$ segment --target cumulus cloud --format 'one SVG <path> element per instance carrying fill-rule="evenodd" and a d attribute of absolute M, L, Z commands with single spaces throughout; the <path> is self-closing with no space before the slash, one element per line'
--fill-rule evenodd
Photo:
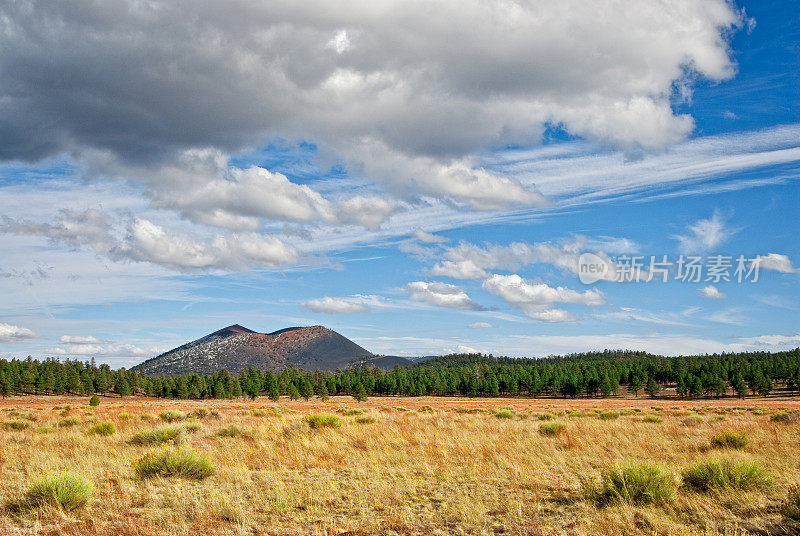
<path fill-rule="evenodd" d="M 124 245 L 111 253 L 115 256 L 136 261 L 149 262 L 181 269 L 240 269 L 252 266 L 264 266 L 275 267 L 297 262 L 300 256 L 295 249 L 278 238 L 254 233 L 219 236 L 209 241 L 202 241 L 188 235 L 176 233 L 167 233 L 163 227 L 144 219 L 137 218 L 130 224 L 128 237 Z"/>
<path fill-rule="evenodd" d="M 365 227 L 374 230 L 379 228 L 381 224 L 400 208 L 398 204 L 377 196 L 366 196 L 358 195 L 348 199 L 344 200 L 339 203 L 336 209 L 336 215 L 339 222 L 347 224 L 353 224 Z"/>
<path fill-rule="evenodd" d="M 503 298 L 506 302 L 523 310 L 530 318 L 547 322 L 566 322 L 578 319 L 567 312 L 553 307 L 557 303 L 573 303 L 591 306 L 601 305 L 605 303 L 603 295 L 595 289 L 579 292 L 563 287 L 551 287 L 543 283 L 534 283 L 521 278 L 518 274 L 506 275 L 494 274 L 483 282 L 483 286 L 486 290 Z"/>
<path fill-rule="evenodd" d="M 771 253 L 765 256 L 761 256 L 754 262 L 757 263 L 760 269 L 771 270 L 777 271 L 783 273 L 797 273 L 800 269 L 794 268 L 788 256 L 781 254 Z"/>
<path fill-rule="evenodd" d="M 185 3 L 112 0 L 79 8 L 54 1 L 1 6 L 0 59 L 0 159 L 35 160 L 54 155 L 108 155 L 111 160 L 156 167 L 174 161 L 183 151 L 210 148 L 231 154 L 273 137 L 312 140 L 394 192 L 440 196 L 486 209 L 544 202 L 538 193 L 509 178 L 482 168 L 471 156 L 488 147 L 535 141 L 547 124 L 558 124 L 572 134 L 635 151 L 664 148 L 686 137 L 694 127 L 692 117 L 672 111 L 671 98 L 690 95 L 693 79 L 724 80 L 735 73 L 727 40 L 743 17 L 725 0 L 623 3 L 607 1 L 549 0 L 528 4 L 467 0 L 436 2 L 385 0 L 354 4 L 340 0 L 262 3 L 217 1 Z M 277 183 L 305 215 L 321 209 L 303 188 Z M 219 214 L 209 213 L 211 221 L 232 222 L 224 206 L 239 195 L 240 186 L 225 187 Z M 253 222 L 236 217 L 232 223 L 246 227 Z M 279 214 L 285 207 L 269 206 Z"/>
<path fill-rule="evenodd" d="M 682 253 L 691 254 L 695 254 L 709 251 L 725 242 L 736 230 L 730 229 L 719 211 L 715 211 L 713 215 L 709 218 L 700 220 L 687 226 L 687 230 L 686 234 L 673 236 L 679 243 L 679 248 Z"/>
<path fill-rule="evenodd" d="M 315 313 L 330 314 L 347 314 L 364 313 L 370 310 L 369 306 L 361 300 L 350 298 L 338 298 L 325 296 L 327 297 L 313 299 L 302 303 L 303 307 Z"/>
<path fill-rule="evenodd" d="M 473 329 L 491 329 L 496 327 L 490 323 L 486 322 L 475 322 L 473 323 L 468 325 L 468 328 Z"/>
<path fill-rule="evenodd" d="M 4 323 L 0 323 L 0 343 L 14 343 L 37 337 L 36 335 L 32 330 L 18 326 Z"/>
<path fill-rule="evenodd" d="M 577 235 L 555 244 L 547 243 L 533 243 L 517 242 L 504 246 L 490 244 L 483 246 L 462 242 L 451 248 L 446 249 L 441 260 L 430 269 L 431 275 L 444 276 L 459 279 L 482 279 L 487 277 L 492 270 L 516 270 L 530 264 L 539 263 L 546 263 L 566 271 L 576 273 L 578 269 L 578 260 L 581 253 L 587 251 L 594 251 L 605 260 L 611 268 L 615 266 L 606 253 L 633 253 L 638 246 L 632 241 L 624 238 L 605 237 L 593 238 Z M 611 278 L 614 274 L 612 269 L 607 275 Z"/>
<path fill-rule="evenodd" d="M 480 310 L 483 308 L 471 300 L 464 290 L 455 285 L 437 282 L 414 281 L 407 284 L 406 289 L 411 299 L 416 301 L 425 302 L 442 307 L 470 310 Z"/>
<path fill-rule="evenodd" d="M 699 293 L 702 297 L 712 299 L 721 299 L 726 297 L 726 295 L 718 290 L 714 285 L 709 285 L 698 290 Z"/>
<path fill-rule="evenodd" d="M 135 218 L 128 223 L 126 235 L 120 237 L 115 233 L 112 219 L 105 214 L 95 211 L 76 212 L 62 211 L 56 223 L 40 223 L 5 218 L 0 225 L 0 231 L 17 234 L 24 234 L 44 237 L 74 246 L 86 245 L 97 253 L 115 261 L 127 261 L 146 262 L 180 270 L 245 269 L 252 267 L 277 267 L 299 262 L 300 256 L 295 248 L 276 237 L 252 232 L 247 233 L 219 235 L 210 239 L 201 239 L 188 234 L 168 231 L 162 226 L 143 218 Z"/>

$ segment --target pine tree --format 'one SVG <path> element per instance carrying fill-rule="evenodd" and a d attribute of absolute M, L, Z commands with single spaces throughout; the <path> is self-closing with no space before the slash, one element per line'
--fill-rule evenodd
<path fill-rule="evenodd" d="M 647 383 L 645 388 L 645 392 L 652 398 L 656 398 L 660 391 L 661 391 L 661 387 L 655 381 L 651 376 Z"/>
<path fill-rule="evenodd" d="M 353 398 L 360 402 L 365 402 L 368 398 L 366 390 L 362 383 L 358 382 L 355 386 L 353 390 L 353 395 L 352 393 Z"/>
<path fill-rule="evenodd" d="M 636 374 L 632 379 L 629 385 L 629 391 L 634 393 L 635 397 L 638 398 L 638 391 L 641 390 L 644 385 L 644 378 Z"/>
<path fill-rule="evenodd" d="M 323 401 L 327 401 L 329 398 L 329 391 L 325 382 L 321 382 L 320 387 L 318 393 L 319 398 Z"/>
<path fill-rule="evenodd" d="M 607 372 L 604 372 L 599 384 L 599 388 L 603 397 L 606 397 L 611 394 L 612 390 L 612 385 Z"/>
<path fill-rule="evenodd" d="M 292 382 L 290 382 L 288 386 L 288 395 L 291 401 L 292 400 L 296 400 L 300 398 L 300 394 L 298 389 L 296 385 Z"/>
<path fill-rule="evenodd" d="M 313 386 L 309 379 L 306 376 L 302 381 L 300 385 L 299 393 L 307 402 L 313 395 Z"/>

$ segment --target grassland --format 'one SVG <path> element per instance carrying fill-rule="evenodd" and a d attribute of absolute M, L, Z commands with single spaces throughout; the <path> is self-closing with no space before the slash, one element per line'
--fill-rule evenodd
<path fill-rule="evenodd" d="M 28 397 L 0 400 L 0 422 L 28 422 L 27 426 L 0 427 L 0 535 L 71 535 L 400 534 L 483 534 L 580 535 L 797 534 L 800 526 L 786 516 L 788 498 L 800 481 L 800 419 L 771 419 L 774 414 L 800 412 L 799 400 L 696 401 L 615 399 L 571 401 L 514 399 L 414 398 L 372 398 L 364 404 L 342 396 L 326 401 L 216 401 L 196 402 L 104 397 L 98 407 L 88 407 L 88 398 Z M 41 491 L 44 482 L 59 482 L 65 473 L 87 480 L 76 484 L 92 498 L 64 503 L 79 506 L 62 507 Z M 682 485 L 684 474 L 694 479 L 717 466 L 748 469 L 749 474 L 708 478 L 708 488 Z M 647 487 L 628 493 L 629 475 L 658 475 L 657 500 L 650 501 Z M 90 430 L 109 430 L 108 436 Z"/>

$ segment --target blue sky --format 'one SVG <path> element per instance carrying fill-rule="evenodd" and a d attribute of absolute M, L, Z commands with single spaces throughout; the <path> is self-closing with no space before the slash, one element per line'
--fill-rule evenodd
<path fill-rule="evenodd" d="M 125 367 L 235 322 L 261 332 L 314 323 L 331 327 L 377 354 L 425 355 L 467 350 L 524 357 L 619 347 L 668 354 L 785 349 L 800 346 L 800 228 L 796 212 L 800 195 L 800 10 L 791 2 L 688 2 L 671 10 L 656 2 L 586 6 L 579 1 L 501 7 L 476 0 L 459 5 L 442 1 L 423 21 L 415 3 L 375 2 L 373 12 L 322 9 L 336 2 L 313 2 L 303 7 L 238 5 L 229 18 L 217 16 L 224 6 L 210 2 L 193 15 L 214 30 L 198 29 L 184 13 L 159 10 L 160 25 L 140 6 L 112 24 L 99 4 L 87 10 L 0 8 L 16 31 L 4 33 L 0 72 L 0 194 L 0 357 L 78 357 Z M 595 253 L 615 268 L 621 256 L 666 257 L 759 256 L 757 281 L 676 281 L 674 268 L 667 281 L 582 283 L 577 274 L 580 253 Z M 146 35 L 146 50 L 131 37 Z M 96 41 L 83 40 L 88 27 Z"/>

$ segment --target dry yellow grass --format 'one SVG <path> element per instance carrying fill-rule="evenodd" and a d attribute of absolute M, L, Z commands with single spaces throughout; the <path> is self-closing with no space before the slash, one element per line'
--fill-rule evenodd
<path fill-rule="evenodd" d="M 88 408 L 84 399 L 57 400 L 44 397 L 3 401 L 0 416 L 4 418 L 12 407 L 34 412 L 39 418 L 29 429 L 0 432 L 0 504 L 6 505 L 22 498 L 31 482 L 44 474 L 67 470 L 86 475 L 95 486 L 94 498 L 86 507 L 67 513 L 47 508 L 16 512 L 5 508 L 0 515 L 0 534 L 148 535 L 241 534 L 491 534 L 502 531 L 517 534 L 632 535 L 721 533 L 743 530 L 783 535 L 788 522 L 778 512 L 789 487 L 800 482 L 800 424 L 772 422 L 769 411 L 704 406 L 661 405 L 661 423 L 642 423 L 642 417 L 650 411 L 650 400 L 637 403 L 642 412 L 624 411 L 618 419 L 602 420 L 587 406 L 565 415 L 566 404 L 512 399 L 486 405 L 515 408 L 515 417 L 500 419 L 490 412 L 470 413 L 463 409 L 480 407 L 484 401 L 419 399 L 372 399 L 364 405 L 350 399 L 282 404 L 283 412 L 265 400 L 184 402 L 105 398 L 98 408 Z M 773 485 L 765 491 L 698 493 L 679 490 L 673 502 L 658 506 L 611 505 L 600 509 L 584 497 L 583 486 L 610 466 L 632 460 L 645 460 L 662 466 L 678 478 L 683 468 L 710 455 L 710 439 L 724 430 L 746 431 L 750 443 L 738 454 L 761 464 L 772 476 Z M 156 448 L 129 443 L 135 432 L 162 426 L 137 417 L 172 409 L 189 412 L 200 407 L 218 408 L 219 417 L 204 418 L 202 431 L 178 436 L 182 446 L 207 456 L 218 472 L 203 481 L 169 478 L 137 479 L 132 464 Z M 344 406 L 365 408 L 375 423 L 357 424 L 357 415 L 341 417 L 342 427 L 312 430 L 303 419 L 308 412 L 333 411 Z M 567 428 L 557 436 L 540 435 L 537 413 L 554 412 Z M 92 422 L 113 421 L 119 432 L 108 437 L 86 435 Z M 63 403 L 69 403 L 83 424 L 64 428 L 57 425 Z M 219 437 L 218 431 L 234 424 L 245 433 L 236 437 Z M 627 406 L 593 401 L 597 407 L 632 408 L 637 402 L 629 399 Z M 701 413 L 699 423 L 684 424 L 688 416 Z M 36 432 L 42 425 L 55 428 L 47 434 Z M 432 406 L 433 412 L 415 411 L 424 404 Z"/>

